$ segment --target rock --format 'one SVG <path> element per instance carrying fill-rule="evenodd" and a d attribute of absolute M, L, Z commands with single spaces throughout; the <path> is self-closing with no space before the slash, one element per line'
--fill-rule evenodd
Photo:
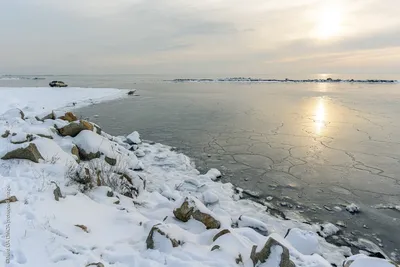
<path fill-rule="evenodd" d="M 86 267 L 92 266 L 99 267 L 105 267 L 103 263 L 99 262 L 95 263 L 90 263 L 85 266 Z"/>
<path fill-rule="evenodd" d="M 76 145 L 73 145 L 72 149 L 71 147 L 71 154 L 75 156 L 76 156 L 77 159 L 80 160 L 79 151 L 78 147 Z"/>
<path fill-rule="evenodd" d="M 117 161 L 117 160 L 106 156 L 105 159 L 105 160 L 109 165 L 114 166 L 116 165 Z"/>
<path fill-rule="evenodd" d="M 213 238 L 213 242 L 214 242 L 220 237 L 226 234 L 231 233 L 228 229 L 225 229 L 216 234 Z"/>
<path fill-rule="evenodd" d="M 346 206 L 346 210 L 352 214 L 359 213 L 360 211 L 360 209 L 356 204 L 352 203 Z"/>
<path fill-rule="evenodd" d="M 79 134 L 82 130 L 88 130 L 93 131 L 94 127 L 92 124 L 84 120 L 81 120 L 79 123 L 75 122 L 73 122 L 59 129 L 58 128 L 59 133 L 63 136 L 69 136 L 74 137 Z"/>
<path fill-rule="evenodd" d="M 24 119 L 25 117 L 23 111 L 17 108 L 14 108 L 7 111 L 1 115 L 0 114 L 0 118 L 6 120 L 15 118 L 19 118 Z"/>
<path fill-rule="evenodd" d="M 338 227 L 331 223 L 326 223 L 320 226 L 321 230 L 322 231 L 318 232 L 321 236 L 325 238 L 333 235 L 340 231 L 340 229 Z"/>
<path fill-rule="evenodd" d="M 76 226 L 75 224 L 76 227 L 81 228 L 84 232 L 89 233 L 89 231 L 87 227 L 88 226 L 82 225 L 77 224 Z"/>
<path fill-rule="evenodd" d="M 277 241 L 271 237 L 270 237 L 262 249 L 258 252 L 256 252 L 257 248 L 257 246 L 253 246 L 250 257 L 255 267 L 259 262 L 263 263 L 267 261 L 271 253 L 272 248 L 277 246 L 282 248 L 281 258 L 280 262 L 279 267 L 295 267 L 295 264 L 290 260 L 289 256 L 289 252 L 287 248 Z"/>
<path fill-rule="evenodd" d="M 218 249 L 219 251 L 220 247 L 219 245 L 214 245 L 211 249 L 211 251 L 217 250 Z"/>
<path fill-rule="evenodd" d="M 287 240 L 288 240 L 291 245 L 301 253 L 305 255 L 311 255 L 314 253 L 318 253 L 319 249 L 318 237 L 314 232 L 302 230 L 297 228 L 293 228 L 288 231 L 288 232 L 285 238 Z"/>
<path fill-rule="evenodd" d="M 55 120 L 56 118 L 55 113 L 52 111 L 51 113 L 41 118 L 37 116 L 35 118 L 40 121 L 43 121 L 47 119 Z"/>
<path fill-rule="evenodd" d="M 241 215 L 238 219 L 237 223 L 238 227 L 246 227 L 250 228 L 254 230 L 260 234 L 266 236 L 269 234 L 267 225 L 259 220 L 243 215 Z"/>
<path fill-rule="evenodd" d="M 10 134 L 10 132 L 11 131 L 7 130 L 4 132 L 5 133 L 0 136 L 3 138 L 7 138 Z"/>
<path fill-rule="evenodd" d="M 186 197 L 184 201 L 180 207 L 175 209 L 173 212 L 176 218 L 181 221 L 186 222 L 192 218 L 203 223 L 207 229 L 216 229 L 220 228 L 220 222 L 213 217 L 210 212 L 201 202 L 196 199 L 192 197 L 190 198 Z"/>
<path fill-rule="evenodd" d="M 113 191 L 107 191 L 107 197 L 113 197 L 114 195 Z"/>
<path fill-rule="evenodd" d="M 91 153 L 88 153 L 84 150 L 83 149 L 78 147 L 79 153 L 79 157 L 80 159 L 85 161 L 89 161 L 96 158 L 100 158 L 101 154 L 101 153 L 102 152 L 98 151 L 94 153 L 90 152 Z"/>
<path fill-rule="evenodd" d="M 136 131 L 133 132 L 126 137 L 127 142 L 132 145 L 135 144 L 140 144 L 141 142 L 140 136 L 138 132 Z"/>
<path fill-rule="evenodd" d="M 14 144 L 21 144 L 23 143 L 32 141 L 34 138 L 31 134 L 21 133 L 21 132 L 14 135 L 12 135 L 10 142 Z"/>
<path fill-rule="evenodd" d="M 66 112 L 65 115 L 59 117 L 59 119 L 65 120 L 69 122 L 72 122 L 78 120 L 78 118 L 71 112 Z"/>
<path fill-rule="evenodd" d="M 96 133 L 100 135 L 101 135 L 102 131 L 101 127 L 95 124 L 94 123 L 94 128 Z"/>
<path fill-rule="evenodd" d="M 346 259 L 343 263 L 343 267 L 399 267 L 399 265 L 389 260 L 374 257 L 370 257 L 363 254 L 358 254 L 350 257 Z"/>
<path fill-rule="evenodd" d="M 26 147 L 24 148 L 19 148 L 15 150 L 7 152 L 2 158 L 3 160 L 14 159 L 25 159 L 30 160 L 36 163 L 39 163 L 39 159 L 43 159 L 35 144 L 31 143 Z"/>
<path fill-rule="evenodd" d="M 137 90 L 132 90 L 128 92 L 127 95 L 134 95 L 134 94 L 136 91 Z"/>
<path fill-rule="evenodd" d="M 54 181 L 51 181 L 51 183 L 53 183 L 56 187 L 56 188 L 53 192 L 56 202 L 57 200 L 58 202 L 60 198 L 63 198 L 60 188 Z"/>
<path fill-rule="evenodd" d="M 49 135 L 40 134 L 36 134 L 39 136 L 43 138 L 52 139 L 53 139 L 53 137 Z"/>
<path fill-rule="evenodd" d="M 0 204 L 9 203 L 15 202 L 19 200 L 14 196 L 11 196 L 11 197 L 4 199 L 0 201 Z"/>
<path fill-rule="evenodd" d="M 203 198 L 203 203 L 207 205 L 211 205 L 216 203 L 219 202 L 219 198 L 217 194 L 210 190 L 206 190 L 208 191 L 203 192 L 202 196 Z"/>
<path fill-rule="evenodd" d="M 153 226 L 146 240 L 147 249 L 157 249 L 156 245 L 157 245 L 155 241 L 154 243 L 154 236 L 158 234 L 170 240 L 172 247 L 178 247 L 178 246 L 183 244 L 183 242 L 179 240 L 175 239 L 168 234 L 165 230 L 169 228 L 163 227 L 167 225 L 159 224 L 158 224 Z"/>

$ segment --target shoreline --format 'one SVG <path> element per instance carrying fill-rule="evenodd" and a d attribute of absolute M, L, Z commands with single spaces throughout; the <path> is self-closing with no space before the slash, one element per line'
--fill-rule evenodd
<path fill-rule="evenodd" d="M 177 209 L 187 197 L 194 198 L 194 204 L 202 212 L 217 218 L 221 225 L 220 229 L 227 228 L 231 233 L 232 240 L 223 242 L 219 246 L 225 246 L 231 242 L 237 244 L 235 255 L 222 251 L 216 252 L 215 264 L 224 264 L 231 265 L 238 253 L 244 257 L 244 264 L 248 263 L 251 244 L 262 246 L 270 236 L 289 249 L 292 260 L 299 264 L 319 263 L 313 266 L 326 266 L 327 261 L 317 257 L 315 253 L 319 253 L 330 262 L 339 266 L 349 254 L 349 249 L 334 247 L 323 239 L 338 232 L 332 224 L 318 225 L 310 225 L 294 221 L 286 221 L 275 218 L 263 211 L 263 206 L 240 197 L 242 193 L 231 184 L 223 184 L 215 181 L 220 172 L 213 169 L 205 174 L 200 174 L 187 156 L 172 151 L 170 147 L 159 144 L 142 143 L 138 134 L 133 133 L 126 137 L 115 137 L 97 129 L 98 125 L 88 122 L 92 127 L 83 129 L 74 137 L 62 136 L 51 130 L 55 125 L 58 132 L 69 125 L 78 122 L 77 118 L 70 121 L 60 118 L 55 113 L 54 117 L 41 122 L 30 115 L 26 118 L 18 118 L 18 113 L 8 112 L 1 122 L 13 122 L 12 130 L 17 131 L 16 137 L 21 138 L 20 131 L 34 126 L 36 132 L 34 141 L 26 140 L 16 147 L 22 147 L 27 143 L 35 143 L 48 160 L 56 156 L 64 155 L 54 163 L 44 162 L 37 163 L 46 172 L 53 168 L 57 169 L 57 181 L 64 196 L 60 201 L 61 205 L 95 205 L 112 213 L 125 210 L 132 214 L 123 226 L 125 230 L 137 223 L 138 240 L 143 243 L 149 232 L 158 221 L 168 229 L 174 228 L 170 235 L 175 235 L 191 245 L 175 248 L 178 254 L 195 253 L 197 258 L 208 257 L 209 252 L 205 253 L 214 242 L 210 242 L 205 236 L 214 235 L 216 231 L 204 229 L 197 221 L 192 219 L 185 223 L 177 221 L 171 210 Z M 129 197 L 122 195 L 126 193 L 112 190 L 119 198 L 111 203 L 108 194 L 109 190 L 101 184 L 83 194 L 78 184 L 65 184 L 64 165 L 72 159 L 76 160 L 70 148 L 71 144 L 78 146 L 78 150 L 93 153 L 100 152 L 99 157 L 88 161 L 79 153 L 80 165 L 84 166 L 93 160 L 98 161 L 103 167 L 107 157 L 120 161 L 119 156 L 114 156 L 112 147 L 116 147 L 130 168 L 126 169 L 136 189 L 131 192 L 137 192 L 133 206 Z M 27 168 L 34 168 L 38 167 L 19 160 L 13 161 L 6 166 L 12 169 Z M 52 198 L 50 180 L 42 179 L 47 185 L 42 192 L 36 192 L 48 201 Z M 301 228 L 291 243 L 286 240 L 288 229 Z M 138 251 L 145 255 L 144 260 L 152 259 L 150 251 L 143 251 L 142 244 L 131 252 L 133 256 Z M 24 188 L 18 181 L 18 198 L 23 200 L 29 187 Z M 170 257 L 171 248 L 163 245 L 157 249 L 162 252 L 163 257 Z M 101 236 L 100 232 L 96 232 L 96 223 L 87 217 L 89 228 L 93 228 L 93 235 Z M 32 185 L 37 178 L 23 172 L 22 176 L 27 175 L 27 184 Z M 310 246 L 313 252 L 304 254 L 299 252 L 302 246 Z M 47 131 L 53 138 L 49 142 L 48 138 L 39 136 L 41 131 Z M 23 214 L 17 221 L 23 229 L 27 227 L 22 220 L 27 215 Z M 15 181 L 11 176 L 7 182 L 13 189 Z M 112 218 L 103 218 L 112 229 Z M 120 244 L 119 235 L 117 239 L 104 243 Z M 63 229 L 79 241 L 79 237 L 69 230 Z M 191 246 L 200 248 L 199 255 L 192 251 Z M 56 213 L 57 203 L 53 201 L 50 205 Z M 61 221 L 54 217 L 53 223 L 60 226 Z M 34 205 L 39 200 L 33 199 L 33 208 L 44 209 Z M 136 220 L 137 215 L 145 222 L 143 225 Z M 8 137 L 2 142 L 12 142 L 12 136 Z M 303 240 L 299 247 L 296 243 L 301 236 Z M 100 143 L 88 145 L 97 138 Z M 76 139 L 82 133 L 89 135 Z M 59 146 L 50 149 L 50 143 Z M 244 241 L 247 245 L 243 247 L 238 245 Z M 85 216 L 81 214 L 79 220 L 84 220 Z M 38 224 L 41 218 L 33 218 Z M 127 90 L 120 90 L 120 96 Z M 30 114 L 37 112 L 29 109 Z M 113 168 L 107 165 L 107 171 Z M 322 233 L 324 238 L 317 236 Z M 303 237 L 311 235 L 309 239 Z M 1 172 L 7 172 L 6 168 Z M 235 240 L 241 240 L 238 244 Z M 90 101 L 85 104 L 94 103 Z M 121 216 L 118 212 L 117 217 Z"/>

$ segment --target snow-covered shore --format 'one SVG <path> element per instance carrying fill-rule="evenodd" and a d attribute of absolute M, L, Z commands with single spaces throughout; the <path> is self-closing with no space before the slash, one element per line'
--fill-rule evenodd
<path fill-rule="evenodd" d="M 334 225 L 311 225 L 292 220 L 282 220 L 267 214 L 265 206 L 241 198 L 241 193 L 232 185 L 218 182 L 219 171 L 214 169 L 201 175 L 187 156 L 173 151 L 166 145 L 142 143 L 139 134 L 134 132 L 126 137 L 117 137 L 109 135 L 91 122 L 78 120 L 68 109 L 106 100 L 116 99 L 126 95 L 127 90 L 109 89 L 63 88 L 0 88 L 0 97 L 3 101 L 0 112 L 0 158 L 8 158 L 0 160 L 0 200 L 13 196 L 8 216 L 7 203 L 0 204 L 1 223 L 0 263 L 10 259 L 10 266 L 89 266 L 144 266 L 258 266 L 269 267 L 306 266 L 310 267 L 341 266 L 352 253 L 348 247 L 337 247 L 326 242 L 322 236 L 332 235 L 336 231 L 326 231 Z M 395 265 L 387 261 L 359 255 L 348 259 L 345 266 L 367 266 L 382 267 Z M 11 153 L 21 148 L 24 154 Z M 8 237 L 10 242 L 9 251 L 7 241 Z M 14 159 L 18 157 L 31 159 Z"/>

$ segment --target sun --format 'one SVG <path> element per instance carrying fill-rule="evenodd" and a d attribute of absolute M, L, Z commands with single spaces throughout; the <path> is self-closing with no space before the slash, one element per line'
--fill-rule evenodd
<path fill-rule="evenodd" d="M 336 36 L 340 33 L 341 29 L 342 15 L 339 9 L 334 7 L 325 7 L 320 14 L 319 18 L 317 20 L 317 27 L 316 34 L 319 39 L 329 39 Z"/>

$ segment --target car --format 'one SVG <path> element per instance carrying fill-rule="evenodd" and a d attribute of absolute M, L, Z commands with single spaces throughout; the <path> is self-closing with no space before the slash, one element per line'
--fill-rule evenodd
<path fill-rule="evenodd" d="M 53 81 L 49 83 L 49 86 L 52 87 L 67 87 L 68 85 L 61 81 Z"/>

